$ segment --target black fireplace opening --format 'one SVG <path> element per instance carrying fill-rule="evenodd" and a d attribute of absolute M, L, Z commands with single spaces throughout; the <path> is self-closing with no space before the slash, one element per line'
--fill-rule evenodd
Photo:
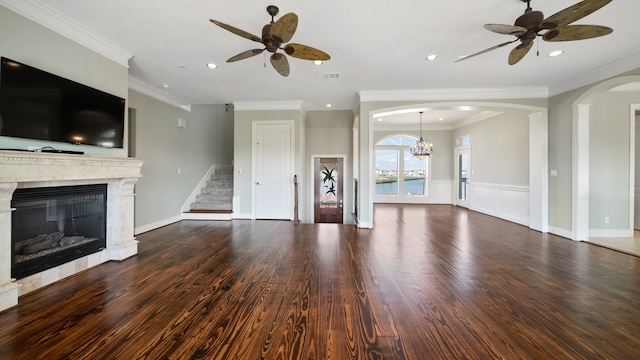
<path fill-rule="evenodd" d="M 54 187 L 22 188 L 14 190 L 11 205 L 13 209 L 11 234 L 12 246 L 12 258 L 11 277 L 20 279 L 102 250 L 106 247 L 107 184 L 92 184 Z"/>

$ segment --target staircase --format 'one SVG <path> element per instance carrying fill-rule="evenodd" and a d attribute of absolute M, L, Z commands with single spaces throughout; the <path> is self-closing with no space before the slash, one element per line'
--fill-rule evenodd
<path fill-rule="evenodd" d="M 189 214 L 228 214 L 221 219 L 231 219 L 233 199 L 233 167 L 219 167 L 215 168 L 213 173 L 206 182 L 205 186 L 201 189 L 200 194 L 196 195 L 195 201 L 190 204 Z M 188 216 L 189 218 L 208 219 L 219 219 L 216 217 L 208 217 L 200 215 L 201 216 Z"/>

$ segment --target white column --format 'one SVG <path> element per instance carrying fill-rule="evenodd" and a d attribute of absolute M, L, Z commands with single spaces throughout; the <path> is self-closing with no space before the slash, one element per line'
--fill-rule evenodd
<path fill-rule="evenodd" d="M 107 220 L 108 218 L 107 231 L 107 248 L 109 252 L 109 259 L 121 261 L 138 253 L 138 242 L 135 238 L 134 233 L 134 186 L 139 178 L 125 178 L 109 182 L 108 189 Z"/>
<path fill-rule="evenodd" d="M 573 196 L 572 212 L 573 216 L 572 223 L 573 240 L 582 241 L 588 241 L 589 237 L 589 133 L 590 111 L 590 104 L 579 104 L 574 107 L 573 116 Z"/>
<path fill-rule="evenodd" d="M 13 193 L 17 186 L 17 183 L 0 183 L 0 311 L 4 310 L 17 305 L 20 285 L 19 286 L 11 276 L 12 251 L 11 250 L 11 201 Z"/>

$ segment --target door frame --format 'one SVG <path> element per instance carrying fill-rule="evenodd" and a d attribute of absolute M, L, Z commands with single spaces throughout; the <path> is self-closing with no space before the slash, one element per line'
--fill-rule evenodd
<path fill-rule="evenodd" d="M 470 208 L 470 181 L 472 173 L 471 172 L 471 145 L 465 145 L 454 148 L 454 185 L 455 189 L 453 192 L 454 197 L 453 201 L 454 205 L 463 207 Z M 466 153 L 468 157 L 468 167 L 467 182 L 466 199 L 463 201 L 459 199 L 459 180 L 459 157 L 461 153 Z"/>
<path fill-rule="evenodd" d="M 294 167 L 295 163 L 295 144 L 294 140 L 295 126 L 295 122 L 288 120 L 275 121 L 261 120 L 254 120 L 252 123 L 252 157 L 251 161 L 252 165 L 251 186 L 252 214 L 251 218 L 256 221 L 256 157 L 257 133 L 256 128 L 260 125 L 289 125 L 289 148 L 289 160 L 290 164 L 289 169 L 290 173 L 286 176 L 291 179 L 291 184 L 293 184 L 293 178 L 295 171 Z M 294 212 L 294 205 L 290 200 L 289 215 L 289 220 L 294 220 L 293 216 Z M 290 185 L 289 190 L 290 195 L 289 199 L 293 199 L 293 186 Z"/>
<path fill-rule="evenodd" d="M 348 201 L 350 194 L 350 187 L 346 185 L 347 178 L 346 176 L 347 160 L 347 155 L 343 154 L 311 154 L 310 158 L 309 174 L 308 200 L 309 218 L 311 223 L 314 223 L 315 215 L 315 210 L 314 201 L 315 193 L 314 162 L 316 158 L 341 158 L 343 163 L 343 185 L 342 183 L 343 191 L 343 224 L 346 224 L 346 217 L 349 212 L 344 210 Z"/>

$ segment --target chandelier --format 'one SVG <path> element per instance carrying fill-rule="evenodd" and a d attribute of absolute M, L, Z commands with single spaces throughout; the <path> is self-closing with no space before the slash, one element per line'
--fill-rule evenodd
<path fill-rule="evenodd" d="M 416 144 L 410 146 L 410 153 L 416 158 L 421 160 L 429 156 L 433 153 L 433 144 L 426 142 L 422 136 L 422 115 L 424 113 L 420 110 L 420 137 Z"/>

